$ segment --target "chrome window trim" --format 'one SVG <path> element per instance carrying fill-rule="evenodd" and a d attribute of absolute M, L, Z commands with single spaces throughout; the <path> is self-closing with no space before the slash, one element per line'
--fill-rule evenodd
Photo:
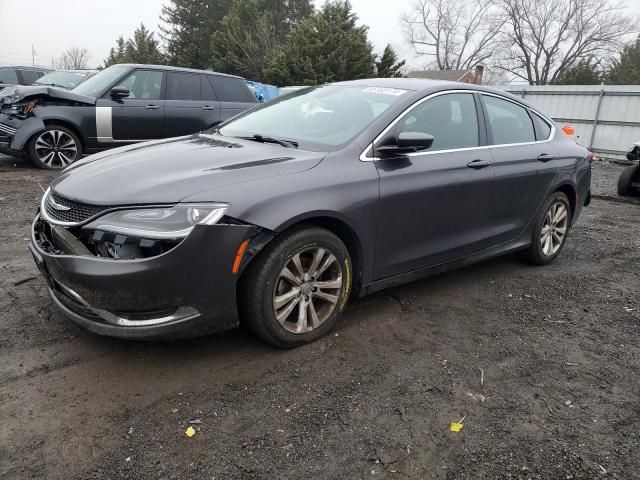
<path fill-rule="evenodd" d="M 459 93 L 487 95 L 508 101 L 537 114 L 551 126 L 551 132 L 547 139 L 530 142 L 526 142 L 507 144 L 482 145 L 482 146 L 430 151 L 424 151 L 406 154 L 407 157 L 424 156 L 442 153 L 477 150 L 525 145 L 539 144 L 548 142 L 555 136 L 556 130 L 555 124 L 549 120 L 546 116 L 535 110 L 521 103 L 498 94 L 476 90 L 471 90 L 458 89 L 454 90 L 447 90 L 434 93 L 420 99 L 408 107 L 397 116 L 363 151 L 359 157 L 360 161 L 367 162 L 371 162 L 382 159 L 379 157 L 367 157 L 367 155 L 376 143 L 408 113 L 416 107 L 432 98 L 442 95 Z"/>

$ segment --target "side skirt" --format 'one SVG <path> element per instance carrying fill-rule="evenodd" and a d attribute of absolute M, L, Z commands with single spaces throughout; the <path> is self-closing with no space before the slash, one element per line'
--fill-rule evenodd
<path fill-rule="evenodd" d="M 531 242 L 531 229 L 527 228 L 523 234 L 516 240 L 464 256 L 456 259 L 398 275 L 373 282 L 362 287 L 360 291 L 360 297 L 385 289 L 428 277 L 492 258 L 500 256 L 527 248 Z"/>

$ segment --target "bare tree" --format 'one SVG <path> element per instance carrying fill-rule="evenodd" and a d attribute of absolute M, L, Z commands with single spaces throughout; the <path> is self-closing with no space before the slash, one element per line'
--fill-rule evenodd
<path fill-rule="evenodd" d="M 89 49 L 81 48 L 73 46 L 68 49 L 54 62 L 55 68 L 64 70 L 85 69 L 87 68 L 90 57 Z"/>
<path fill-rule="evenodd" d="M 504 23 L 504 18 L 498 14 L 496 0 L 414 0 L 410 11 L 402 15 L 400 20 L 404 30 L 406 40 L 411 44 L 418 55 L 432 57 L 434 66 L 441 70 L 468 69 L 479 63 L 484 63 L 490 58 L 500 43 L 500 31 Z"/>
<path fill-rule="evenodd" d="M 527 81 L 532 85 L 542 85 L 554 83 L 562 73 L 582 60 L 605 57 L 618 51 L 624 36 L 628 34 L 630 22 L 627 15 L 623 15 L 625 6 L 621 3 L 610 3 L 605 0 L 499 0 L 506 23 L 504 33 L 510 47 L 499 67 L 516 77 Z"/>

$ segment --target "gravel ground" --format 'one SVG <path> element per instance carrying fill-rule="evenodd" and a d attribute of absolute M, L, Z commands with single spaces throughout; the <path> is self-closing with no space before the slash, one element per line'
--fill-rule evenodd
<path fill-rule="evenodd" d="M 530 479 L 640 478 L 640 303 L 638 299 L 640 256 L 640 203 L 615 197 L 615 184 L 622 167 L 602 162 L 594 165 L 594 200 L 573 230 L 563 253 L 553 265 L 540 268 L 523 264 L 512 255 L 352 301 L 337 332 L 315 344 L 289 351 L 273 350 L 242 329 L 200 339 L 169 343 L 140 343 L 101 338 L 82 331 L 55 311 L 26 248 L 29 224 L 41 194 L 38 182 L 44 186 L 53 176 L 4 157 L 0 165 L 0 478 L 105 479 L 289 479 L 293 478 Z M 459 433 L 449 431 L 449 424 L 467 416 Z M 191 439 L 183 433 L 189 425 L 197 431 Z"/>

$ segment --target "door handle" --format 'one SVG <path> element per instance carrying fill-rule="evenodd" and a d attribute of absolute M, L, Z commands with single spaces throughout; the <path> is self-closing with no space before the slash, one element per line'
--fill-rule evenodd
<path fill-rule="evenodd" d="M 550 154 L 543 153 L 537 157 L 537 160 L 542 162 L 546 162 L 554 159 L 554 156 Z"/>
<path fill-rule="evenodd" d="M 214 106 L 204 105 L 206 106 L 201 107 L 203 111 L 204 110 L 215 110 L 216 107 Z"/>
<path fill-rule="evenodd" d="M 466 165 L 470 168 L 476 169 L 480 169 L 488 166 L 492 163 L 488 160 L 475 159 Z"/>
<path fill-rule="evenodd" d="M 160 109 L 160 106 L 158 105 L 147 105 L 145 108 L 149 110 L 155 110 Z"/>

